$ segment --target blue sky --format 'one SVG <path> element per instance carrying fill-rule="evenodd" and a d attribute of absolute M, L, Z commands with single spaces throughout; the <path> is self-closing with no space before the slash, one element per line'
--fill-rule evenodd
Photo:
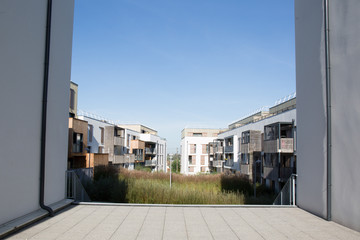
<path fill-rule="evenodd" d="M 289 94 L 295 92 L 295 51 L 294 28 L 294 8 L 292 0 L 279 0 L 275 1 L 261 0 L 150 0 L 75 0 L 75 6 L 72 69 L 71 79 L 79 85 L 78 108 L 123 123 L 139 123 L 158 130 L 160 136 L 168 139 L 168 152 L 175 152 L 180 143 L 181 130 L 185 127 L 197 127 L 226 128 L 228 124 L 261 107 L 273 105 L 276 100 Z"/>

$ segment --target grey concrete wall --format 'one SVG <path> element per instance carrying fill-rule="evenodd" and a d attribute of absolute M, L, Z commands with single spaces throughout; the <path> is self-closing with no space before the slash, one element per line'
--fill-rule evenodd
<path fill-rule="evenodd" d="M 360 19 L 360 2 L 356 0 L 329 0 L 330 9 L 329 13 L 330 29 L 330 60 L 331 90 L 332 98 L 331 103 L 332 127 L 332 162 L 331 173 L 332 177 L 331 196 L 331 210 L 332 220 L 351 228 L 360 231 L 360 213 L 359 209 L 360 189 L 360 183 L 358 179 L 360 166 L 359 156 L 360 156 L 358 127 L 360 120 L 360 111 L 358 107 L 360 103 L 360 83 L 359 79 L 360 73 L 359 63 L 360 59 L 360 29 L 359 25 Z M 296 67 L 297 89 L 298 133 L 298 206 L 326 218 L 326 195 L 327 191 L 326 180 L 326 154 L 327 150 L 326 141 L 326 98 L 325 72 L 323 4 L 323 0 L 295 0 L 296 33 Z"/>
<path fill-rule="evenodd" d="M 331 0 L 329 17 L 330 19 L 330 51 L 332 94 L 332 144 L 333 142 L 332 157 L 332 219 L 337 222 L 354 229 L 360 232 L 360 183 L 359 179 L 360 163 L 360 150 L 359 146 L 360 140 L 359 128 L 360 120 L 360 111 L 359 107 L 360 103 L 360 40 L 360 1 L 356 0 Z"/>
<path fill-rule="evenodd" d="M 47 0 L 1 0 L 0 5 L 0 30 L 1 34 L 0 43 L 0 137 L 0 194 L 0 224 L 21 216 L 38 209 L 39 195 L 40 143 L 42 98 L 46 20 Z M 73 14 L 73 0 L 54 0 L 53 5 L 53 24 L 52 28 L 48 108 L 48 118 L 47 133 L 45 201 L 49 204 L 64 199 L 65 195 L 65 177 L 67 153 L 67 139 L 71 54 Z"/>
<path fill-rule="evenodd" d="M 296 49 L 297 111 L 297 155 L 298 159 L 297 163 L 298 181 L 298 205 L 303 208 L 316 214 L 322 217 L 326 217 L 326 111 L 325 72 L 323 9 L 322 0 L 295 0 L 295 27 Z"/>

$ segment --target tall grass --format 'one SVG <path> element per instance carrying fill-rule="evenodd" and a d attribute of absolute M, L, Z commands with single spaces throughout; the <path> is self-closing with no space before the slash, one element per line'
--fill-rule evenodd
<path fill-rule="evenodd" d="M 170 183 L 159 180 L 139 179 L 132 179 L 128 182 L 129 186 L 127 197 L 130 203 L 138 203 L 161 204 L 244 204 L 244 195 L 237 193 L 228 193 L 207 189 L 200 190 L 202 187 L 195 187 L 196 185 L 192 183 L 190 188 L 180 184 L 174 184 L 171 189 L 168 184 Z"/>
<path fill-rule="evenodd" d="M 170 188 L 169 180 L 170 176 L 168 173 L 152 173 L 143 171 L 120 169 L 120 175 L 118 169 L 109 166 L 105 167 L 98 167 L 94 169 L 95 174 L 93 182 L 86 187 L 91 198 L 95 201 L 158 204 L 255 204 L 267 204 L 272 202 L 274 195 L 262 186 L 258 187 L 258 198 L 252 197 L 253 189 L 249 181 L 245 178 L 233 175 L 229 176 L 219 174 L 213 175 L 201 175 L 187 176 L 176 174 L 172 174 L 172 188 Z"/>

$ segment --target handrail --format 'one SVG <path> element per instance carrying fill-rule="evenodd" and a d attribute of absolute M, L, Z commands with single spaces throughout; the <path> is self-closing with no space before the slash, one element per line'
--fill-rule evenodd
<path fill-rule="evenodd" d="M 75 171 L 73 170 L 70 170 L 66 171 L 66 198 L 70 199 L 74 199 L 74 201 L 79 202 L 90 202 L 91 200 L 82 184 Z"/>
<path fill-rule="evenodd" d="M 292 174 L 287 181 L 284 186 L 279 193 L 275 199 L 273 203 L 273 205 L 291 205 L 295 206 L 296 204 L 296 177 L 299 175 L 295 174 Z"/>

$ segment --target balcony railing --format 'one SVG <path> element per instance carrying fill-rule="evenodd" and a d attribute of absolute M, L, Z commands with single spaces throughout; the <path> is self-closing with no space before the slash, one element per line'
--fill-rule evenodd
<path fill-rule="evenodd" d="M 145 148 L 145 154 L 150 154 L 155 155 L 156 153 L 156 149 L 154 148 Z"/>
<path fill-rule="evenodd" d="M 240 170 L 241 174 L 250 175 L 252 172 L 249 164 L 241 164 L 240 166 Z"/>
<path fill-rule="evenodd" d="M 269 153 L 283 152 L 284 153 L 293 153 L 293 138 L 282 138 L 280 139 L 281 145 L 281 147 L 279 147 L 279 139 L 273 140 L 264 141 L 264 152 Z"/>
<path fill-rule="evenodd" d="M 114 155 L 113 165 L 114 164 L 119 164 L 130 163 L 134 163 L 135 159 L 135 155 L 133 154 L 126 154 L 122 155 Z"/>
<path fill-rule="evenodd" d="M 114 145 L 124 146 L 124 138 L 116 136 L 114 136 Z"/>
<path fill-rule="evenodd" d="M 221 168 L 222 166 L 223 161 L 217 160 L 218 161 L 213 161 L 212 164 L 212 166 L 217 168 Z"/>
<path fill-rule="evenodd" d="M 156 159 L 154 160 L 146 160 L 145 162 L 145 166 L 156 166 L 157 164 L 157 160 Z"/>
<path fill-rule="evenodd" d="M 225 146 L 225 152 L 233 152 L 233 146 Z"/>
<path fill-rule="evenodd" d="M 224 167 L 228 168 L 232 168 L 234 165 L 234 160 L 233 159 L 229 159 L 225 161 Z"/>

